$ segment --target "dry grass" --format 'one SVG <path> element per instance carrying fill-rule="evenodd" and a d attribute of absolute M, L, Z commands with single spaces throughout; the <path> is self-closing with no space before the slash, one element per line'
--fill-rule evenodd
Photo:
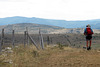
<path fill-rule="evenodd" d="M 14 48 L 13 51 L 15 52 L 11 53 L 7 53 L 6 52 L 7 56 L 2 55 L 4 54 L 0 55 L 0 67 L 100 67 L 100 51 L 98 50 L 91 50 L 89 51 L 81 49 L 67 47 L 63 47 L 63 49 L 61 49 L 57 46 L 52 46 L 54 47 L 50 46 L 45 48 L 45 50 L 38 50 L 32 46 L 29 46 L 24 48 L 23 46 L 19 46 L 18 48 Z M 6 63 L 2 61 L 6 60 L 8 59 L 12 60 L 13 63 Z"/>

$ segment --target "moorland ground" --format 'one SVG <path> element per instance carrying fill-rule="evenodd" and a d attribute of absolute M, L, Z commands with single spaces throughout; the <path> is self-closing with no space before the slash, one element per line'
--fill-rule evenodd
<path fill-rule="evenodd" d="M 10 53 L 6 51 L 3 51 L 1 55 L 0 56 L 0 67 L 100 67 L 100 49 L 93 49 L 89 51 L 88 51 L 85 49 L 76 48 L 72 48 L 67 46 L 64 46 L 60 47 L 59 45 L 55 46 L 46 46 L 44 50 L 38 50 L 32 45 L 26 47 L 22 46 L 19 46 L 12 49 L 13 52 L 10 52 Z"/>
<path fill-rule="evenodd" d="M 31 42 L 25 47 L 22 45 L 20 44 L 23 44 L 24 40 L 24 35 L 22 34 L 16 34 L 15 37 L 15 47 L 9 50 L 10 49 L 4 49 L 7 47 L 3 47 L 2 51 L 0 55 L 0 67 L 100 67 L 100 43 L 99 38 L 100 40 L 100 34 L 95 34 L 93 35 L 92 46 L 92 50 L 87 51 L 87 50 L 82 48 L 84 44 L 85 45 L 86 44 L 85 40 L 85 36 L 82 34 L 43 34 L 43 36 L 45 48 L 44 50 L 41 49 L 37 50 Z M 6 36 L 5 34 L 4 41 L 4 45 L 1 46 L 5 46 L 5 44 L 8 48 L 9 44 L 11 48 L 12 41 L 11 37 L 12 38 L 11 34 L 7 34 Z M 39 35 L 37 34 L 31 34 L 30 36 L 35 40 L 38 45 L 40 43 L 39 39 Z"/>

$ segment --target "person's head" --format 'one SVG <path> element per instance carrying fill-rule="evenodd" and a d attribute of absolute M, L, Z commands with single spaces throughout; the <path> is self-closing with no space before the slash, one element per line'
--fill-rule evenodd
<path fill-rule="evenodd" d="M 85 26 L 87 27 L 92 27 L 89 25 L 89 24 Z"/>

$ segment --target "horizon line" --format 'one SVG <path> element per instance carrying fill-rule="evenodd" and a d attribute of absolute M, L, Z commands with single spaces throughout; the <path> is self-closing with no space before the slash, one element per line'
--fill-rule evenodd
<path fill-rule="evenodd" d="M 58 20 L 71 21 L 86 21 L 95 20 L 99 20 L 99 18 L 95 19 L 91 19 L 81 20 L 71 20 L 59 19 L 54 19 L 44 18 L 38 17 L 34 17 L 22 16 L 10 16 L 8 17 L 0 17 L 1 18 L 6 18 L 15 17 L 19 17 L 32 18 L 37 18 L 50 20 Z"/>

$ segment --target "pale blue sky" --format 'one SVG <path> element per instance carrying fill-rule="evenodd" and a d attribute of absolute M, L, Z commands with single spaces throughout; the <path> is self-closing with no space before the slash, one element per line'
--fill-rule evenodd
<path fill-rule="evenodd" d="M 68 20 L 85 20 L 96 19 L 100 19 L 100 7 L 99 9 L 100 3 L 99 5 L 100 1 L 100 0 L 0 0 L 0 18 L 7 17 L 18 16 L 33 17 L 43 18 L 52 19 Z"/>

